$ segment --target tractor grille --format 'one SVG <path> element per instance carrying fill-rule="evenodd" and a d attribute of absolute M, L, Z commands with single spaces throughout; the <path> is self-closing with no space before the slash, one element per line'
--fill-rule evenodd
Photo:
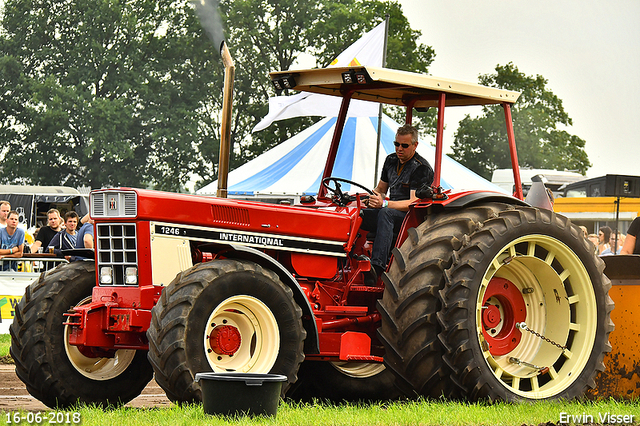
<path fill-rule="evenodd" d="M 125 285 L 125 272 L 127 267 L 137 267 L 136 232 L 136 228 L 135 224 L 120 224 L 96 224 L 96 243 L 98 268 L 111 267 L 112 271 L 113 285 Z"/>
<path fill-rule="evenodd" d="M 109 191 L 105 192 L 97 192 L 91 194 L 91 216 L 95 218 L 136 217 L 137 213 L 137 197 L 135 192 L 131 191 Z"/>

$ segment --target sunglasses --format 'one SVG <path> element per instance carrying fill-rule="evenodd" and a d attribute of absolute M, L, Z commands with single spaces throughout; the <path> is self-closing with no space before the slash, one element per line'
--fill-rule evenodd
<path fill-rule="evenodd" d="M 401 147 L 405 149 L 406 149 L 412 144 L 402 143 L 394 142 L 395 147 L 403 146 Z"/>

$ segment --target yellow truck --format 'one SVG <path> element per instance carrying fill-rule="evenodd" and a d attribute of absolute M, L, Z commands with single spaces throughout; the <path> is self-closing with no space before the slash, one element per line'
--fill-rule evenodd
<path fill-rule="evenodd" d="M 612 229 L 615 228 L 617 205 L 618 197 L 565 197 L 555 199 L 554 211 L 570 218 L 573 223 L 587 227 L 589 233 L 596 233 L 598 228 L 608 224 Z M 619 213 L 619 224 L 618 228 L 624 235 L 633 220 L 640 215 L 640 198 L 620 198 Z"/>
<path fill-rule="evenodd" d="M 590 392 L 593 396 L 635 398 L 640 397 L 640 346 L 638 339 L 637 315 L 640 311 L 640 255 L 603 256 L 606 266 L 604 273 L 611 281 L 612 287 L 609 294 L 617 306 L 610 315 L 617 329 L 608 336 L 613 351 L 605 355 L 604 361 L 606 369 L 596 377 L 596 388 Z M 586 226 L 589 232 L 595 232 L 602 226 L 607 225 L 625 234 L 633 220 L 640 215 L 640 177 L 633 176 L 608 175 L 599 178 L 589 179 L 568 185 L 564 190 L 565 197 L 556 199 L 554 210 L 571 219 L 573 223 Z"/>

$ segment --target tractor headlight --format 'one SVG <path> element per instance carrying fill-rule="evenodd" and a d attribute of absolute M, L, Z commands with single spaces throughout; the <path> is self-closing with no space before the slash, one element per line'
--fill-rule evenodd
<path fill-rule="evenodd" d="M 113 282 L 112 268 L 110 267 L 102 267 L 100 270 L 100 283 L 103 284 L 112 284 Z"/>
<path fill-rule="evenodd" d="M 137 268 L 135 267 L 127 267 L 125 271 L 125 284 L 130 285 L 136 285 L 138 281 L 137 278 Z"/>

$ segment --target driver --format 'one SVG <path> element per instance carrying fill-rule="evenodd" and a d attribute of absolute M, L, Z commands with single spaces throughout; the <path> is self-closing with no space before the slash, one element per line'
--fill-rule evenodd
<path fill-rule="evenodd" d="M 377 279 L 386 269 L 390 251 L 394 241 L 394 229 L 398 230 L 402 223 L 410 204 L 418 199 L 414 192 L 424 184 L 432 185 L 434 177 L 434 171 L 428 162 L 415 151 L 418 145 L 418 133 L 416 127 L 406 124 L 397 130 L 394 144 L 396 152 L 387 156 L 383 166 L 379 183 L 368 200 L 368 208 L 363 210 L 363 220 L 361 228 L 368 231 L 375 231 L 376 235 L 373 244 L 371 260 L 372 270 L 365 280 L 367 284 L 375 285 Z M 389 189 L 389 200 L 384 199 Z"/>

